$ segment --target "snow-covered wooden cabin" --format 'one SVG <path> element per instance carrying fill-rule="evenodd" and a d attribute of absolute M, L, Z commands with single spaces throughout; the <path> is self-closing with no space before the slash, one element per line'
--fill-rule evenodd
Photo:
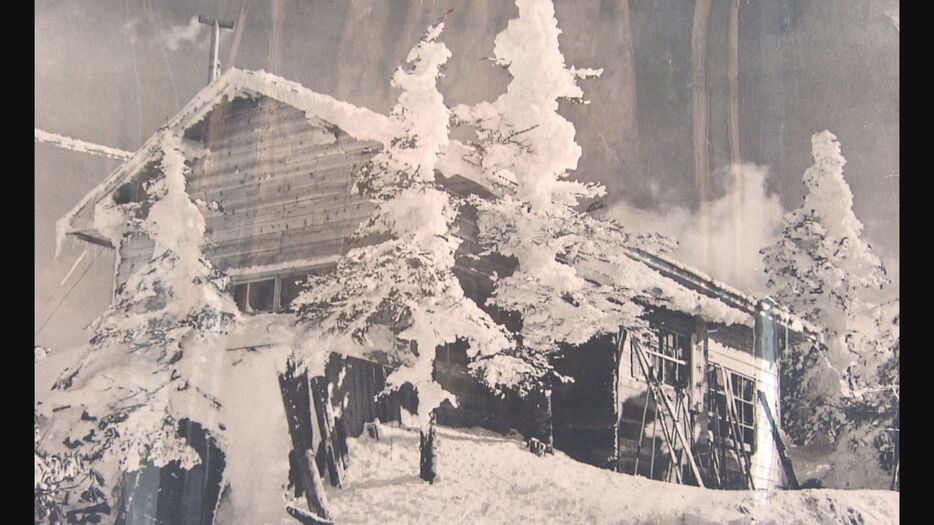
<path fill-rule="evenodd" d="M 553 390 L 550 423 L 535 403 L 494 397 L 466 372 L 466 353 L 456 345 L 442 350 L 435 369 L 436 379 L 459 397 L 460 408 L 440 410 L 440 424 L 482 426 L 505 432 L 513 427 L 528 435 L 552 434 L 554 447 L 581 461 L 620 471 L 694 483 L 692 463 L 696 463 L 706 486 L 747 487 L 749 477 L 757 489 L 788 485 L 774 438 L 780 417 L 778 356 L 789 337 L 801 337 L 775 316 L 768 302 L 757 301 L 663 257 L 635 251 L 630 256 L 645 265 L 665 287 L 682 291 L 677 306 L 653 312 L 651 320 L 659 335 L 656 347 L 634 348 L 622 331 L 567 350 L 555 365 L 575 381 Z M 287 317 L 299 283 L 310 273 L 327 271 L 353 246 L 349 236 L 373 209 L 364 197 L 352 194 L 352 175 L 393 136 L 388 117 L 334 99 L 268 73 L 231 69 L 207 86 L 165 126 L 183 137 L 191 172 L 187 193 L 201 207 L 206 223 L 205 257 L 232 278 L 231 294 L 242 311 L 258 318 Z M 158 171 L 160 150 L 157 133 L 61 220 L 58 234 L 115 249 L 114 287 L 115 291 L 152 255 L 153 243 L 145 234 L 129 230 L 115 238 L 112 207 L 143 200 L 145 185 Z M 367 420 L 398 417 L 405 398 L 388 408 L 372 400 L 385 377 L 382 365 L 354 359 L 342 361 L 343 373 L 329 371 L 327 380 L 337 385 L 335 403 L 343 405 L 350 435 L 360 435 Z M 462 238 L 456 272 L 466 293 L 481 304 L 493 288 L 490 275 L 511 273 L 509 259 L 477 256 L 476 225 L 467 208 L 456 223 Z M 439 182 L 451 192 L 491 197 L 509 181 L 487 181 L 456 161 L 456 150 L 440 166 Z M 231 343 L 230 353 L 247 350 L 262 351 L 267 333 L 259 329 Z M 682 442 L 709 452 L 705 456 L 685 454 Z M 283 418 L 281 400 L 262 416 Z M 516 320 L 498 311 L 493 317 L 509 325 Z"/>

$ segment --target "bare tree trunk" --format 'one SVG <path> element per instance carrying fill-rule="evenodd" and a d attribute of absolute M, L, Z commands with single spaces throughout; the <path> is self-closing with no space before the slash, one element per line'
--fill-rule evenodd
<path fill-rule="evenodd" d="M 554 452 L 553 439 L 552 408 L 551 390 L 550 388 L 544 392 L 545 420 L 546 439 L 545 443 L 546 447 L 546 452 L 550 454 Z"/>
<path fill-rule="evenodd" d="M 709 220 L 707 204 L 708 152 L 707 145 L 708 123 L 708 107 L 706 82 L 707 40 L 711 0 L 696 0 L 694 13 L 691 44 L 692 52 L 692 115 L 694 171 L 695 184 L 699 202 L 699 214 L 701 231 L 704 238 L 702 257 L 710 265 L 710 251 L 708 246 L 709 234 Z"/>
<path fill-rule="evenodd" d="M 423 428 L 420 435 L 420 475 L 421 479 L 433 484 L 438 479 L 437 438 L 435 423 L 435 417 L 432 413 L 427 433 Z"/>
<path fill-rule="evenodd" d="M 733 276 L 735 280 L 742 263 L 742 233 L 740 225 L 742 224 L 742 204 L 743 188 L 742 173 L 740 168 L 741 160 L 738 97 L 738 24 L 739 0 L 732 0 L 730 12 L 728 36 L 729 55 L 728 60 L 729 106 L 729 128 L 732 178 L 733 188 L 734 241 Z"/>

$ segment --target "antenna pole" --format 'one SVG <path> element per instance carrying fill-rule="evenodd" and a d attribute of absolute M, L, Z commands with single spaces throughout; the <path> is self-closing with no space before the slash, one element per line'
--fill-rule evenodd
<path fill-rule="evenodd" d="M 209 84 L 219 77 L 221 68 L 219 56 L 219 45 L 220 29 L 234 29 L 234 21 L 221 21 L 217 19 L 210 19 L 200 14 L 198 19 L 201 24 L 211 26 L 212 33 L 211 37 L 210 60 L 208 75 L 208 82 Z"/>

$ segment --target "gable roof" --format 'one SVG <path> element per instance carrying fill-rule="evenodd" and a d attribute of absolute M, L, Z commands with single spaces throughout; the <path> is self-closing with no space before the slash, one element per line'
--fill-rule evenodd
<path fill-rule="evenodd" d="M 75 223 L 77 218 L 88 215 L 95 205 L 118 188 L 157 156 L 161 133 L 166 130 L 183 131 L 199 123 L 225 98 L 229 100 L 242 96 L 261 96 L 271 98 L 305 112 L 309 120 L 322 120 L 334 125 L 359 140 L 374 140 L 386 146 L 397 133 L 395 122 L 388 116 L 313 91 L 297 83 L 267 72 L 231 68 L 203 89 L 113 172 L 87 194 L 66 214 L 56 223 L 57 239 L 56 255 L 66 235 L 71 235 L 93 243 L 110 246 L 110 241 L 90 224 Z M 466 147 L 453 139 L 439 164 L 440 169 L 453 184 L 466 180 L 472 186 L 494 191 L 496 187 L 508 187 L 512 182 L 508 180 L 489 180 L 490 176 L 482 173 L 461 159 Z"/>
<path fill-rule="evenodd" d="M 80 200 L 77 205 L 59 220 L 56 225 L 59 248 L 64 235 L 73 235 L 93 243 L 109 245 L 109 241 L 89 224 L 76 224 L 76 218 L 85 215 L 99 202 L 138 172 L 157 155 L 162 132 L 166 130 L 183 131 L 203 120 L 224 98 L 231 100 L 240 96 L 262 96 L 274 99 L 303 111 L 310 119 L 314 118 L 326 121 L 340 128 L 357 139 L 372 140 L 385 144 L 395 135 L 394 122 L 387 116 L 314 92 L 295 82 L 287 80 L 264 71 L 252 71 L 232 68 L 204 88 L 158 131 L 153 135 L 122 164 Z"/>

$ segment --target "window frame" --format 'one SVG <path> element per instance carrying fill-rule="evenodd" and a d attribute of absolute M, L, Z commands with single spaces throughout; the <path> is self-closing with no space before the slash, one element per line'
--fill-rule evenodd
<path fill-rule="evenodd" d="M 727 410 L 725 385 L 721 386 L 721 374 L 717 371 L 717 367 L 721 367 L 728 376 L 733 392 L 733 399 L 741 434 L 741 444 L 748 453 L 754 454 L 756 450 L 757 430 L 757 383 L 754 378 L 722 366 L 716 363 L 711 363 L 708 367 L 708 386 L 710 395 L 717 399 L 718 405 L 714 405 L 713 399 L 710 400 L 708 408 L 708 416 L 713 421 L 718 433 L 723 433 L 722 428 L 728 428 L 729 424 L 725 414 L 720 415 L 716 409 L 720 407 Z M 751 399 L 746 399 L 743 394 L 747 383 Z M 749 409 L 749 421 L 747 421 L 745 408 Z M 729 437 L 723 438 L 729 441 Z"/>
<path fill-rule="evenodd" d="M 240 311 L 245 314 L 249 315 L 267 313 L 288 313 L 290 310 L 287 305 L 282 305 L 282 298 L 283 280 L 290 279 L 297 281 L 304 281 L 314 274 L 315 270 L 307 270 L 309 271 L 292 273 L 285 275 L 275 275 L 258 278 L 246 279 L 231 283 L 230 293 Z M 271 310 L 256 310 L 251 307 L 250 303 L 251 285 L 258 283 L 264 283 L 270 281 L 274 281 L 273 306 Z M 240 286 L 244 286 L 244 306 L 243 308 L 237 300 L 237 294 L 236 289 Z"/>
<path fill-rule="evenodd" d="M 233 284 L 231 293 L 236 304 L 237 300 L 236 289 L 239 286 L 245 286 L 244 292 L 245 298 L 243 307 L 237 302 L 237 306 L 240 311 L 245 314 L 277 313 L 281 311 L 280 302 L 280 294 L 281 286 L 280 277 L 274 277 L 240 282 Z M 251 290 L 251 285 L 258 283 L 264 283 L 271 280 L 274 284 L 272 306 L 272 310 L 254 310 L 250 304 Z"/>
<path fill-rule="evenodd" d="M 679 331 L 664 327 L 656 327 L 655 331 L 658 338 L 656 346 L 645 350 L 657 380 L 664 386 L 675 388 L 685 388 L 689 383 L 691 348 L 691 337 Z M 668 367 L 673 365 L 675 372 L 674 382 L 668 382 Z M 667 344 L 663 346 L 663 342 L 669 337 L 674 337 L 674 344 Z M 679 348 L 683 354 L 683 359 L 676 356 Z M 669 349 L 675 350 L 669 355 L 664 352 Z"/>

